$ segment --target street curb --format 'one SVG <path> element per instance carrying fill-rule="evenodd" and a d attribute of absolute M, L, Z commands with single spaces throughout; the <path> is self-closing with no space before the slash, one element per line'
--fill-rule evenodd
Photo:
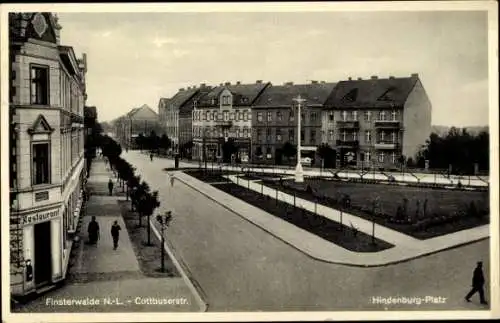
<path fill-rule="evenodd" d="M 166 239 L 163 247 L 181 275 L 188 287 L 191 291 L 195 298 L 200 308 L 200 312 L 207 312 L 208 308 L 208 303 L 203 299 L 206 299 L 206 294 L 202 291 L 201 287 L 193 277 L 190 272 L 187 266 L 183 262 L 184 266 L 180 264 L 182 263 L 175 257 L 171 248 L 168 244 L 167 239 Z M 154 224 L 152 220 L 149 220 L 151 228 L 159 240 L 161 241 L 161 236 Z"/>
<path fill-rule="evenodd" d="M 174 177 L 179 181 L 220 205 L 231 212 L 236 214 L 248 222 L 260 228 L 286 244 L 297 250 L 312 259 L 327 263 L 347 266 L 352 267 L 365 268 L 380 267 L 398 264 L 428 256 L 434 254 L 482 241 L 490 238 L 489 236 L 476 239 L 441 249 L 432 251 L 407 258 L 403 259 L 386 262 L 382 262 L 378 264 L 357 264 L 334 261 L 312 255 L 299 248 L 290 242 L 284 239 L 260 224 L 253 222 L 237 211 L 215 199 L 209 195 L 203 192 L 196 187 L 177 177 Z M 193 179 L 198 180 L 197 179 L 191 176 Z M 184 173 L 185 175 L 190 176 L 190 175 Z"/>

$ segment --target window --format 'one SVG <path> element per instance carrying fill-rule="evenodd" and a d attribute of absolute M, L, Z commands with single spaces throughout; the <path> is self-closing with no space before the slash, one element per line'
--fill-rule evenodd
<path fill-rule="evenodd" d="M 211 101 L 211 105 L 215 105 L 216 103 L 216 102 L 215 98 L 212 98 Z"/>
<path fill-rule="evenodd" d="M 37 143 L 33 145 L 32 150 L 33 164 L 32 168 L 33 174 L 33 185 L 46 184 L 50 183 L 49 164 L 49 143 Z"/>
<path fill-rule="evenodd" d="M 241 130 L 239 127 L 236 132 L 238 138 L 241 138 Z"/>
<path fill-rule="evenodd" d="M 342 141 L 346 141 L 347 134 L 345 130 L 343 131 L 342 132 Z"/>
<path fill-rule="evenodd" d="M 229 119 L 232 120 L 236 120 L 235 117 L 235 113 L 231 112 L 229 115 Z"/>
<path fill-rule="evenodd" d="M 347 121 L 347 111 L 342 111 L 342 119 L 343 121 Z"/>
<path fill-rule="evenodd" d="M 230 96 L 224 96 L 222 97 L 223 103 L 223 105 L 228 105 L 230 104 L 229 100 L 230 102 L 229 98 L 230 100 Z"/>
<path fill-rule="evenodd" d="M 239 121 L 243 120 L 243 115 L 241 111 L 236 114 L 237 116 L 237 120 Z"/>
<path fill-rule="evenodd" d="M 357 117 L 357 111 L 352 111 L 352 118 L 354 121 L 358 121 L 357 120 L 358 115 Z"/>
<path fill-rule="evenodd" d="M 249 129 L 245 128 L 243 130 L 243 135 L 244 137 L 248 137 L 248 130 Z"/>
<path fill-rule="evenodd" d="M 392 143 L 396 143 L 397 141 L 397 132 L 392 132 Z"/>
<path fill-rule="evenodd" d="M 397 121 L 397 111 L 393 110 L 395 111 L 392 111 L 391 116 L 392 114 L 392 121 Z"/>
<path fill-rule="evenodd" d="M 262 141 L 262 131 L 261 129 L 257 129 L 257 139 L 258 141 Z"/>
<path fill-rule="evenodd" d="M 272 121 L 272 112 L 267 112 L 267 121 Z"/>
<path fill-rule="evenodd" d="M 300 135 L 301 133 L 301 140 L 300 140 L 302 144 L 304 142 L 305 138 L 305 134 L 304 130 L 301 130 Z"/>
<path fill-rule="evenodd" d="M 301 123 L 304 124 L 305 120 L 305 113 L 301 113 Z"/>
<path fill-rule="evenodd" d="M 196 109 L 198 105 L 198 101 L 196 99 L 193 103 L 193 107 Z"/>
<path fill-rule="evenodd" d="M 271 147 L 267 147 L 266 150 L 266 157 L 269 159 L 273 158 L 272 157 L 272 151 Z"/>
<path fill-rule="evenodd" d="M 380 134 L 380 140 L 382 143 L 385 139 L 385 133 L 383 130 Z"/>
<path fill-rule="evenodd" d="M 371 111 L 366 111 L 365 114 L 365 121 L 370 122 L 371 120 Z"/>
<path fill-rule="evenodd" d="M 280 129 L 276 129 L 276 140 L 277 142 L 281 142 L 282 140 L 281 130 Z"/>
<path fill-rule="evenodd" d="M 378 157 L 378 161 L 381 163 L 383 163 L 385 159 L 385 154 L 382 152 L 380 152 Z"/>
<path fill-rule="evenodd" d="M 381 111 L 379 114 L 379 120 L 381 121 L 385 121 L 386 119 L 386 115 L 385 111 Z"/>
<path fill-rule="evenodd" d="M 35 66 L 31 66 L 31 104 L 40 104 L 49 105 L 49 71 L 48 67 Z"/>
<path fill-rule="evenodd" d="M 316 140 L 316 132 L 315 130 L 311 130 L 310 133 L 310 142 L 311 144 L 315 144 Z"/>
<path fill-rule="evenodd" d="M 263 114 L 262 112 L 258 112 L 257 115 L 257 120 L 258 122 L 262 122 L 263 120 Z"/>
<path fill-rule="evenodd" d="M 223 111 L 223 115 L 224 121 L 228 121 L 229 119 L 229 115 L 228 111 Z"/>
<path fill-rule="evenodd" d="M 370 162 L 371 158 L 371 156 L 370 152 L 366 151 L 364 157 L 365 155 L 365 162 Z"/>
<path fill-rule="evenodd" d="M 294 130 L 295 129 L 289 129 L 289 140 L 290 142 L 294 142 L 295 137 Z"/>
<path fill-rule="evenodd" d="M 269 143 L 271 140 L 271 128 L 267 128 L 266 131 L 266 138 Z"/>
<path fill-rule="evenodd" d="M 353 132 L 352 135 L 353 141 L 356 141 L 357 139 L 357 132 Z"/>
<path fill-rule="evenodd" d="M 315 122 L 317 119 L 317 113 L 315 112 L 311 112 L 310 114 L 310 118 L 311 122 Z"/>
<path fill-rule="evenodd" d="M 366 143 L 370 143 L 371 139 L 371 133 L 370 131 L 366 131 L 365 134 L 365 141 Z"/>
<path fill-rule="evenodd" d="M 283 117 L 283 115 L 281 111 L 278 111 L 277 114 L 277 119 L 278 121 L 282 121 Z"/>
<path fill-rule="evenodd" d="M 245 121 L 250 120 L 252 119 L 251 112 L 247 112 L 249 113 L 244 112 L 244 114 L 245 118 L 246 116 Z"/>
<path fill-rule="evenodd" d="M 294 112 L 292 111 L 290 111 L 289 117 L 289 121 L 294 121 Z"/>
<path fill-rule="evenodd" d="M 215 113 L 216 112 L 210 112 L 210 119 L 212 122 L 215 118 L 215 115 L 214 117 Z"/>
<path fill-rule="evenodd" d="M 223 132 L 224 137 L 227 137 L 225 138 L 229 137 L 229 129 L 224 129 Z"/>
<path fill-rule="evenodd" d="M 332 141 L 334 140 L 334 132 L 335 131 L 331 130 L 329 132 L 329 140 Z"/>
<path fill-rule="evenodd" d="M 394 152 L 392 152 L 391 156 L 391 160 L 394 165 L 396 162 L 396 153 Z"/>
<path fill-rule="evenodd" d="M 329 114 L 329 121 L 334 121 L 334 114 L 335 113 L 331 112 Z"/>

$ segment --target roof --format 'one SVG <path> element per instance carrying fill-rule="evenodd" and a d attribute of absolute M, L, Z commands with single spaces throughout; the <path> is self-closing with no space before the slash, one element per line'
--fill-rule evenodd
<path fill-rule="evenodd" d="M 218 98 L 221 93 L 224 89 L 228 89 L 233 95 L 233 106 L 244 105 L 251 105 L 259 95 L 262 91 L 269 83 L 260 83 L 248 84 L 242 84 L 224 85 L 218 86 L 214 88 L 206 95 L 200 98 L 200 106 L 212 106 L 211 102 L 212 98 Z"/>
<path fill-rule="evenodd" d="M 201 99 L 212 91 L 212 87 L 203 87 L 198 89 L 200 90 L 192 96 L 187 100 L 185 102 L 181 107 L 181 112 L 191 113 L 191 111 L 193 108 L 193 103 L 195 100 L 199 102 Z"/>
<path fill-rule="evenodd" d="M 168 101 L 169 107 L 180 108 L 194 95 L 200 90 L 198 88 L 194 88 L 192 89 L 187 89 L 178 91 L 172 98 Z"/>
<path fill-rule="evenodd" d="M 374 78 L 363 80 L 351 80 L 339 82 L 330 96 L 327 101 L 326 106 L 334 108 L 353 108 L 370 107 L 374 108 L 381 107 L 388 107 L 403 106 L 417 81 L 419 80 L 417 74 L 413 74 L 412 76 L 403 78 L 390 78 L 384 79 Z"/>
<path fill-rule="evenodd" d="M 312 83 L 308 84 L 288 84 L 276 86 L 273 85 L 268 87 L 257 100 L 254 104 L 254 107 L 259 108 L 282 107 L 289 107 L 294 103 L 293 99 L 299 95 L 306 100 L 306 104 L 310 106 L 313 105 L 324 105 L 327 99 L 332 92 L 336 83 Z"/>
<path fill-rule="evenodd" d="M 136 114 L 143 110 L 148 110 L 153 113 L 157 116 L 158 114 L 152 109 L 147 105 L 145 104 L 141 106 L 142 107 L 132 109 L 126 116 L 130 118 L 134 117 Z"/>

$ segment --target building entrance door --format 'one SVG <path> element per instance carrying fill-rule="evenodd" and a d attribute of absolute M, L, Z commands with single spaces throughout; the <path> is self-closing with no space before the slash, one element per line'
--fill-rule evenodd
<path fill-rule="evenodd" d="M 51 243 L 51 228 L 50 221 L 36 224 L 34 228 L 34 265 L 35 283 L 37 287 L 45 285 L 51 282 L 52 274 L 52 266 Z"/>

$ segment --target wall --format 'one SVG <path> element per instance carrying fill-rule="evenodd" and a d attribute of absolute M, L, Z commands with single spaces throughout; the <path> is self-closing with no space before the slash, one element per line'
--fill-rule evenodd
<path fill-rule="evenodd" d="M 429 137 L 431 133 L 431 127 L 432 105 L 420 80 L 417 80 L 413 90 L 410 94 L 405 104 L 405 108 L 403 117 L 404 133 L 402 144 L 403 148 L 402 154 L 408 158 L 412 157 L 415 161 L 415 156 L 421 147 Z"/>

